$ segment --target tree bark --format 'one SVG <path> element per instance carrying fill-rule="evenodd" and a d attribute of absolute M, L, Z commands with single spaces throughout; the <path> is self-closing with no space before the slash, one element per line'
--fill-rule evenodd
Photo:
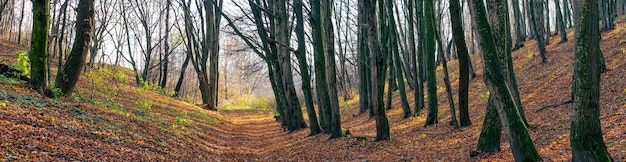
<path fill-rule="evenodd" d="M 425 51 L 428 77 L 427 81 L 428 87 L 428 113 L 425 125 L 426 126 L 438 123 L 438 110 L 437 95 L 436 76 L 435 53 L 435 40 L 434 36 L 435 34 L 434 25 L 433 18 L 434 20 L 433 1 L 431 0 L 425 0 L 424 7 L 424 17 L 425 33 L 424 37 L 425 41 Z"/>
<path fill-rule="evenodd" d="M 503 127 L 508 136 L 512 152 L 516 161 L 540 161 L 541 159 L 536 150 L 528 132 L 526 126 L 523 122 L 521 117 L 515 106 L 515 102 L 508 89 L 505 81 L 505 75 L 503 74 L 501 66 L 498 60 L 496 45 L 487 17 L 487 14 L 484 7 L 483 1 L 479 0 L 471 0 L 471 9 L 474 16 L 474 21 L 477 25 L 480 38 L 480 43 L 483 50 L 483 63 L 485 68 L 484 81 L 491 94 L 494 99 L 494 103 Z M 506 8 L 506 2 L 503 2 L 495 4 L 494 8 Z M 497 13 L 503 16 L 508 13 Z M 494 24 L 494 26 L 499 26 L 499 24 Z"/>
<path fill-rule="evenodd" d="M 450 0 L 450 5 L 451 21 L 454 43 L 456 47 L 456 51 L 458 56 L 459 68 L 459 106 L 460 124 L 462 127 L 471 125 L 471 121 L 469 115 L 469 101 L 468 97 L 469 89 L 469 81 L 470 77 L 469 70 L 469 56 L 465 42 L 465 35 L 463 29 L 461 16 L 461 12 L 459 0 Z"/>
<path fill-rule="evenodd" d="M 574 0 L 574 6 L 580 6 L 575 8 L 574 12 L 576 31 L 575 35 L 574 70 L 572 90 L 573 114 L 571 123 L 570 136 L 572 151 L 572 161 L 612 161 L 604 143 L 601 127 L 600 118 L 600 104 L 599 100 L 600 94 L 600 68 L 597 63 L 602 53 L 600 46 L 601 41 L 598 21 L 598 0 Z"/>
<path fill-rule="evenodd" d="M 322 21 L 322 11 L 320 0 L 311 0 L 311 17 L 309 22 L 311 22 L 314 47 L 314 57 L 315 77 L 315 81 L 317 97 L 319 101 L 318 105 L 318 109 L 320 118 L 320 125 L 326 134 L 331 133 L 331 109 L 330 102 L 329 90 L 327 82 L 326 67 L 325 55 L 323 38 Z"/>
<path fill-rule="evenodd" d="M 50 19 L 49 11 L 50 7 L 49 4 L 49 0 L 33 0 L 33 8 L 32 12 L 33 16 L 32 33 L 31 45 L 29 54 L 29 58 L 31 63 L 30 75 L 31 75 L 29 83 L 31 84 L 36 91 L 43 94 L 48 88 L 47 74 L 48 60 L 48 33 L 50 25 L 49 19 Z"/>
<path fill-rule="evenodd" d="M 561 33 L 561 40 L 559 41 L 559 45 L 561 43 L 564 43 L 568 41 L 567 38 L 567 34 L 565 30 L 565 25 L 563 17 L 560 6 L 560 0 L 554 0 L 556 7 L 556 12 L 557 20 L 556 20 L 558 24 L 559 30 L 558 28 L 560 35 Z"/>
<path fill-rule="evenodd" d="M 390 140 L 390 130 L 389 125 L 382 100 L 383 96 L 385 72 L 385 57 L 381 51 L 381 46 L 378 38 L 376 14 L 376 10 L 375 8 L 376 4 L 375 0 L 362 0 L 365 10 L 367 14 L 367 23 L 364 27 L 367 29 L 368 35 L 368 43 L 370 51 L 370 63 L 372 91 L 371 96 L 372 100 L 372 104 L 375 108 L 376 132 L 376 141 L 386 140 Z"/>
<path fill-rule="evenodd" d="M 75 27 L 76 31 L 75 40 L 72 49 L 71 53 L 68 55 L 67 62 L 62 68 L 62 72 L 56 78 L 56 87 L 61 89 L 62 93 L 66 96 L 71 96 L 80 75 L 83 67 L 86 61 L 86 58 L 89 51 L 89 47 L 91 40 L 92 34 L 94 27 L 94 0 L 80 0 L 78 6 L 77 10 L 76 25 Z"/>
<path fill-rule="evenodd" d="M 304 94 L 307 113 L 308 114 L 310 129 L 310 136 L 315 135 L 321 133 L 321 129 L 319 126 L 318 121 L 313 102 L 312 91 L 311 93 L 310 76 L 308 65 L 309 65 L 306 60 L 306 50 L 304 24 L 304 20 L 302 11 L 303 5 L 302 0 L 295 0 L 293 6 L 294 4 L 294 12 L 296 16 L 296 20 L 297 22 L 295 30 L 298 43 L 298 48 L 296 52 L 296 56 L 298 60 L 302 82 L 302 90 Z"/>

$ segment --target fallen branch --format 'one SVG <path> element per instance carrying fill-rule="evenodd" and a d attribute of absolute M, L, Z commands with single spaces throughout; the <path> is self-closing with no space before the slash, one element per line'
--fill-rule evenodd
<path fill-rule="evenodd" d="M 567 104 L 572 103 L 572 100 L 567 100 L 569 101 L 565 101 L 561 103 L 557 104 L 548 105 L 540 108 L 540 109 L 535 110 L 535 113 L 539 113 L 538 112 L 551 107 L 557 107 Z"/>

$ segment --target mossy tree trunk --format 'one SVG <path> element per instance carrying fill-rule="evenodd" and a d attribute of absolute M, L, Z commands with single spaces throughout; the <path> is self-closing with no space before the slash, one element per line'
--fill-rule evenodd
<path fill-rule="evenodd" d="M 331 133 L 331 110 L 329 92 L 327 81 L 326 70 L 326 63 L 324 55 L 325 53 L 324 48 L 321 11 L 321 7 L 320 0 L 310 0 L 311 6 L 310 24 L 312 29 L 314 52 L 315 83 L 316 87 L 316 92 L 318 100 L 318 107 L 320 123 L 321 128 L 323 129 L 325 133 Z"/>
<path fill-rule="evenodd" d="M 572 151 L 572 161 L 612 161 L 605 145 L 602 134 L 600 119 L 600 104 L 599 100 L 600 94 L 600 68 L 597 63 L 602 53 L 600 47 L 600 41 L 601 41 L 598 21 L 598 0 L 575 0 L 575 9 L 574 13 L 576 30 L 575 37 L 574 66 L 574 70 L 572 90 L 573 114 L 571 123 L 570 136 Z"/>
<path fill-rule="evenodd" d="M 516 161 L 540 161 L 541 157 L 539 156 L 521 116 L 516 108 L 514 98 L 511 96 L 505 81 L 506 77 L 504 74 L 497 55 L 496 45 L 494 37 L 504 37 L 501 35 L 493 35 L 492 30 L 489 24 L 483 1 L 479 0 L 471 0 L 470 7 L 474 16 L 474 21 L 477 27 L 480 39 L 480 46 L 482 47 L 483 59 L 483 64 L 485 68 L 484 81 L 493 98 L 495 106 L 504 129 L 508 136 L 512 152 Z M 504 11 L 497 8 L 506 8 L 506 1 L 500 0 L 505 2 L 495 3 L 493 7 L 497 11 Z M 504 16 L 509 13 L 497 13 Z M 498 26 L 501 24 L 492 24 Z"/>
<path fill-rule="evenodd" d="M 86 62 L 86 58 L 89 51 L 89 47 L 91 40 L 92 34 L 94 27 L 94 0 L 80 0 L 77 8 L 76 25 L 75 30 L 76 28 L 75 40 L 73 44 L 72 50 L 68 56 L 66 63 L 62 68 L 62 72 L 56 78 L 56 87 L 61 89 L 62 93 L 66 96 L 71 96 L 79 77 Z"/>
<path fill-rule="evenodd" d="M 425 27 L 425 35 L 423 35 L 425 40 L 424 44 L 425 48 L 426 61 L 427 67 L 426 69 L 428 74 L 427 80 L 428 88 L 428 113 L 425 125 L 426 126 L 438 123 L 438 110 L 437 95 L 436 76 L 435 53 L 435 38 L 434 36 L 435 32 L 433 23 L 434 17 L 433 0 L 424 0 L 424 14 L 423 18 Z"/>
<path fill-rule="evenodd" d="M 31 63 L 30 76 L 29 82 L 36 91 L 43 93 L 48 89 L 48 75 L 47 70 L 48 66 L 48 34 L 50 26 L 50 16 L 49 14 L 50 6 L 49 0 L 33 0 L 32 9 L 33 19 L 32 32 L 31 45 L 29 54 L 29 58 Z"/>

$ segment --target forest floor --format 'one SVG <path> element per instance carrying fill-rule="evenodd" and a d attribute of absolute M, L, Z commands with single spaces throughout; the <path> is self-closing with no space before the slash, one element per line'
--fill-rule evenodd
<path fill-rule="evenodd" d="M 0 77 L 0 161 L 22 160 L 107 161 L 329 161 L 513 161 L 506 135 L 502 135 L 502 151 L 498 153 L 479 153 L 475 151 L 485 113 L 487 91 L 482 80 L 482 63 L 477 53 L 471 56 L 478 77 L 470 82 L 470 108 L 471 126 L 458 129 L 448 125 L 450 113 L 443 83 L 441 67 L 438 67 L 438 84 L 439 124 L 424 127 L 425 114 L 409 119 L 403 119 L 397 92 L 394 93 L 393 108 L 387 112 L 391 127 L 391 141 L 374 142 L 375 132 L 375 120 L 365 115 L 358 115 L 358 95 L 341 102 L 342 128 L 350 130 L 351 136 L 330 140 L 328 135 L 308 136 L 308 129 L 291 132 L 285 131 L 275 119 L 273 110 L 246 110 L 208 111 L 187 102 L 172 98 L 167 94 L 149 86 L 137 87 L 134 83 L 131 70 L 108 66 L 90 70 L 79 78 L 78 92 L 71 97 L 48 99 L 31 90 L 27 84 L 13 79 Z M 525 47 L 513 52 L 513 58 L 524 109 L 530 124 L 529 132 L 540 155 L 547 161 L 567 161 L 571 156 L 569 135 L 571 104 L 539 109 L 544 106 L 561 103 L 570 99 L 573 68 L 573 30 L 569 29 L 568 43 L 558 44 L 560 36 L 554 36 L 547 48 L 548 62 L 542 64 L 533 39 L 524 43 Z M 610 154 L 617 161 L 626 160 L 626 26 L 622 16 L 618 21 L 616 29 L 602 34 L 602 48 L 608 71 L 601 76 L 601 121 L 604 138 Z M 5 64 L 12 64 L 18 58 L 12 54 L 20 50 L 27 50 L 27 46 L 22 46 L 0 39 L 0 57 Z M 458 62 L 454 61 L 448 62 L 455 101 L 458 83 Z"/>

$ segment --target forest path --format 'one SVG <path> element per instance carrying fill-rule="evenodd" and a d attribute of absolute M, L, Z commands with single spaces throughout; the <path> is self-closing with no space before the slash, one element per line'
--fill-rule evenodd
<path fill-rule="evenodd" d="M 251 160 L 262 160 L 268 152 L 272 152 L 280 146 L 282 146 L 286 141 L 281 139 L 281 137 L 285 137 L 289 133 L 282 130 L 280 123 L 275 121 L 272 111 L 262 110 L 231 110 L 229 111 L 220 111 L 220 114 L 223 115 L 225 120 L 223 129 L 225 132 L 222 137 L 224 147 L 221 158 L 226 159 L 237 159 L 246 161 Z"/>

